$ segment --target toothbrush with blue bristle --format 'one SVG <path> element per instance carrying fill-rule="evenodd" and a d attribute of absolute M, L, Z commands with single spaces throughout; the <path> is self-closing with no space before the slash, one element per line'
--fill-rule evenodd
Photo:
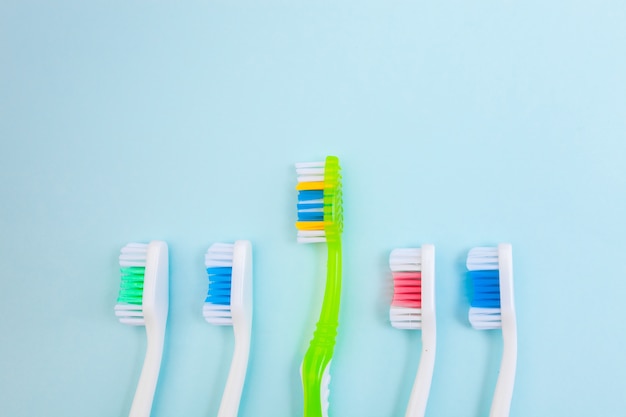
<path fill-rule="evenodd" d="M 128 243 L 121 251 L 119 258 L 121 273 L 121 283 L 115 313 L 121 323 L 138 326 L 145 326 L 147 338 L 147 347 L 143 366 L 130 411 L 129 417 L 149 417 L 151 412 L 153 400 L 161 365 L 169 303 L 168 299 L 169 293 L 168 250 L 167 243 L 160 241 L 153 241 L 148 244 L 138 243 Z"/>
<path fill-rule="evenodd" d="M 469 315 L 470 324 L 476 329 L 484 330 L 491 329 L 502 329 L 503 349 L 500 370 L 494 394 L 490 413 L 490 417 L 507 417 L 509 414 L 515 379 L 517 354 L 517 334 L 513 287 L 512 248 L 510 244 L 501 244 L 496 247 L 479 247 L 471 249 L 467 258 L 467 268 L 473 291 Z"/>
<path fill-rule="evenodd" d="M 321 310 L 314 334 L 301 366 L 301 372 L 304 395 L 304 417 L 326 417 L 328 413 L 329 401 L 330 366 L 336 341 L 340 303 L 342 267 L 342 252 L 341 237 L 343 226 L 342 187 L 339 162 L 338 157 L 328 156 L 324 162 L 304 163 L 296 163 L 298 179 L 298 206 L 297 239 L 299 243 L 326 243 L 328 253 L 325 291 Z"/>
<path fill-rule="evenodd" d="M 209 280 L 208 293 L 203 308 L 203 315 L 207 322 L 216 325 L 233 326 L 235 345 L 229 373 L 218 412 L 218 417 L 237 417 L 246 376 L 250 349 L 253 311 L 252 282 L 252 247 L 250 242 L 246 240 L 239 240 L 234 243 L 216 243 L 210 246 L 205 255 L 205 265 Z"/>

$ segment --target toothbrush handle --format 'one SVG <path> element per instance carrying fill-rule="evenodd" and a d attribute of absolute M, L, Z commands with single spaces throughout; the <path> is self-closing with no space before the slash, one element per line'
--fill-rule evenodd
<path fill-rule="evenodd" d="M 237 417 L 246 374 L 250 347 L 250 329 L 247 325 L 245 328 L 241 325 L 234 328 L 235 340 L 235 346 L 229 374 L 223 394 L 218 414 L 218 417 Z"/>
<path fill-rule="evenodd" d="M 231 295 L 231 307 L 235 345 L 229 373 L 217 417 L 237 417 L 246 376 L 251 343 L 252 317 L 253 300 L 252 295 L 252 247 L 250 241 L 239 240 L 234 243 Z"/>
<path fill-rule="evenodd" d="M 433 375 L 435 361 L 436 345 L 436 324 L 435 301 L 435 261 L 434 245 L 428 244 L 424 244 L 422 247 L 422 267 L 421 290 L 422 298 L 422 326 L 421 330 L 422 340 L 422 350 L 418 369 L 407 408 L 405 417 L 424 417 Z"/>
<path fill-rule="evenodd" d="M 506 326 L 504 322 L 506 319 L 503 315 L 503 325 L 502 329 L 503 337 L 503 350 L 500 370 L 494 394 L 490 415 L 490 417 L 509 417 L 510 407 L 513 392 L 516 369 L 517 349 L 517 338 L 516 327 L 514 317 Z"/>
<path fill-rule="evenodd" d="M 151 328 L 147 326 L 147 348 L 143 366 L 131 408 L 129 417 L 148 417 L 150 416 L 160 368 L 163 351 L 164 337 L 164 332 L 159 329 Z"/>
<path fill-rule="evenodd" d="M 434 338 L 433 343 L 429 344 L 424 341 L 419 365 L 406 412 L 405 417 L 424 417 L 429 395 L 434 367 L 435 356 Z"/>
<path fill-rule="evenodd" d="M 502 331 L 503 343 L 503 350 L 499 375 L 495 390 L 491 408 L 490 417 L 509 417 L 510 407 L 513 392 L 516 369 L 517 353 L 517 339 L 516 318 L 514 302 L 512 255 L 512 249 L 510 244 L 499 244 L 498 249 L 501 310 Z"/>
<path fill-rule="evenodd" d="M 309 347 L 303 361 L 302 368 L 302 381 L 304 393 L 304 417 L 326 417 L 328 405 L 327 400 L 328 395 L 329 369 L 333 354 L 336 331 L 336 326 L 328 325 L 318 325 L 314 334 L 314 338 Z"/>
<path fill-rule="evenodd" d="M 304 417 L 327 417 L 328 407 L 327 399 L 328 391 L 327 385 L 330 379 L 329 368 L 334 351 L 338 325 L 338 316 L 340 303 L 342 262 L 341 245 L 340 240 L 328 242 L 327 278 L 323 305 L 313 338 L 305 355 L 302 366 L 302 380 L 304 395 Z"/>

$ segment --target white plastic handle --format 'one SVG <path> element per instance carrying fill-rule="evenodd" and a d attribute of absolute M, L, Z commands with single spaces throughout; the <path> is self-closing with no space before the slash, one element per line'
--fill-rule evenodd
<path fill-rule="evenodd" d="M 516 370 L 517 354 L 517 341 L 516 318 L 514 302 L 512 255 L 512 248 L 510 244 L 499 244 L 498 249 L 499 273 L 501 312 L 503 345 L 503 350 L 499 376 L 497 381 L 491 408 L 490 417 L 509 417 L 510 406 L 513 393 Z"/>
<path fill-rule="evenodd" d="M 252 247 L 249 241 L 240 240 L 235 242 L 233 250 L 233 264 L 231 290 L 231 307 L 235 345 L 231 366 L 218 413 L 218 417 L 237 417 L 241 397 L 243 390 L 247 369 L 251 340 L 252 315 L 253 309 L 252 284 Z"/>
<path fill-rule="evenodd" d="M 431 385 L 435 361 L 436 343 L 435 287 L 435 253 L 434 246 L 430 244 L 424 244 L 421 248 L 422 263 L 421 267 L 422 317 L 422 350 L 418 369 L 405 415 L 407 417 L 424 417 Z"/>
<path fill-rule="evenodd" d="M 163 343 L 159 341 L 164 338 L 156 332 L 148 332 L 148 342 L 143 367 L 131 408 L 129 417 L 149 417 L 151 413 L 152 405 L 158 379 L 163 349 Z"/>
<path fill-rule="evenodd" d="M 150 416 L 161 364 L 168 311 L 169 286 L 168 257 L 168 248 L 166 243 L 161 241 L 153 241 L 149 244 L 147 253 L 142 304 L 145 321 L 147 340 L 146 356 L 131 408 L 129 417 L 146 417 Z"/>

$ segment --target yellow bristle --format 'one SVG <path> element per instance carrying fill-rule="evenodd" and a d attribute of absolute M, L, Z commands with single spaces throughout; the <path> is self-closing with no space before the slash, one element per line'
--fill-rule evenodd
<path fill-rule="evenodd" d="M 305 221 L 303 222 L 296 222 L 296 228 L 299 230 L 324 230 L 324 222 L 322 221 Z"/>
<path fill-rule="evenodd" d="M 296 187 L 296 190 L 323 190 L 324 188 L 324 182 L 322 181 L 319 181 L 315 182 L 299 182 Z"/>

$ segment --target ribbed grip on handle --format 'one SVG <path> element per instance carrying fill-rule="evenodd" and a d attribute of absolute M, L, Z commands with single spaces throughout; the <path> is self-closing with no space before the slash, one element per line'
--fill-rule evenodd
<path fill-rule="evenodd" d="M 322 383 L 325 371 L 333 356 L 337 333 L 340 302 L 342 262 L 341 240 L 338 235 L 336 239 L 328 242 L 328 254 L 326 286 L 324 295 L 324 299 L 320 315 L 313 338 L 305 355 L 302 366 L 302 379 L 304 394 L 304 417 L 324 417 L 327 406 L 323 405 L 322 399 L 325 389 Z"/>
<path fill-rule="evenodd" d="M 337 322 L 333 323 L 318 323 L 313 339 L 305 355 L 302 365 L 302 380 L 304 395 L 304 417 L 322 417 L 327 414 L 328 402 L 328 386 L 324 382 L 329 380 L 324 376 L 329 374 L 329 369 L 333 354 L 337 332 Z"/>

